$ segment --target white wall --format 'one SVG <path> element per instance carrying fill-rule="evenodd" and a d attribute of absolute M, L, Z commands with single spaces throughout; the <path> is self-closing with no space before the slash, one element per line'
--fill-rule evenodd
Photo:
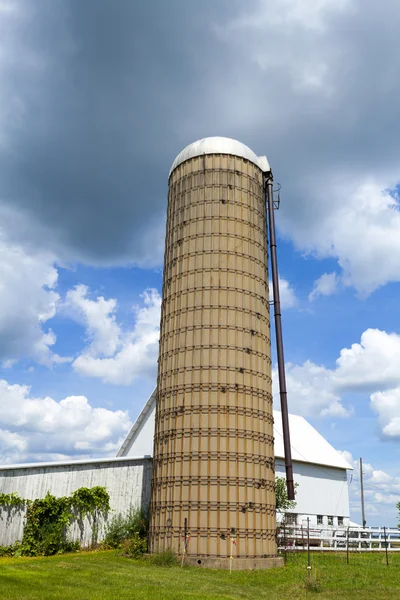
<path fill-rule="evenodd" d="M 55 463 L 51 465 L 42 466 L 14 467 L 0 467 L 0 492 L 8 494 L 16 491 L 21 498 L 34 500 L 45 496 L 48 491 L 55 496 L 67 496 L 82 487 L 105 486 L 109 492 L 111 509 L 108 519 L 114 514 L 126 512 L 131 506 L 148 508 L 150 501 L 152 459 L 139 459 L 125 458 L 121 459 L 90 461 L 86 463 L 78 462 L 66 464 Z M 25 512 L 13 509 L 9 510 L 0 507 L 0 545 L 9 545 L 22 538 Z M 82 530 L 76 522 L 71 529 L 71 537 L 80 541 L 82 546 L 89 545 L 92 541 L 92 534 L 90 518 L 86 516 Z M 102 539 L 104 531 L 104 522 L 100 522 L 98 540 Z"/>
<path fill-rule="evenodd" d="M 151 485 L 152 458 L 120 458 L 63 464 L 56 463 L 43 466 L 33 465 L 22 467 L 0 467 L 0 492 L 7 493 L 17 492 L 22 498 L 33 499 L 44 497 L 48 491 L 57 496 L 69 495 L 81 487 L 105 486 L 109 492 L 112 511 L 108 518 L 114 514 L 126 512 L 130 506 L 141 506 L 145 509 L 149 508 Z M 337 526 L 337 516 L 345 517 L 344 525 L 348 525 L 349 513 L 349 502 L 346 470 L 303 463 L 294 461 L 294 480 L 299 484 L 296 498 L 297 505 L 293 512 L 299 515 L 297 524 L 301 525 L 302 518 L 310 517 L 312 526 L 317 524 L 317 515 L 324 515 L 324 525 L 327 525 L 327 515 L 334 515 L 334 526 Z M 0 545 L 8 545 L 23 537 L 24 511 L 8 510 L 0 507 Z M 92 541 L 92 532 L 90 519 L 86 518 L 82 530 L 76 523 L 71 529 L 71 537 L 80 541 L 82 546 L 89 545 Z M 284 460 L 276 458 L 276 475 L 285 476 Z M 98 540 L 101 540 L 104 533 L 104 523 L 100 522 Z M 143 442 L 148 442 L 148 435 L 144 432 Z"/>
<path fill-rule="evenodd" d="M 344 524 L 348 525 L 349 515 L 349 499 L 347 477 L 347 473 L 345 469 L 316 465 L 293 461 L 294 482 L 299 484 L 296 493 L 296 507 L 291 512 L 299 515 L 298 522 L 300 526 L 302 518 L 310 517 L 310 525 L 317 525 L 317 515 L 324 515 L 323 525 L 328 525 L 327 516 L 334 516 L 334 526 L 338 526 L 337 517 L 344 517 Z M 277 476 L 285 476 L 285 468 L 283 459 L 276 459 L 275 467 Z"/>

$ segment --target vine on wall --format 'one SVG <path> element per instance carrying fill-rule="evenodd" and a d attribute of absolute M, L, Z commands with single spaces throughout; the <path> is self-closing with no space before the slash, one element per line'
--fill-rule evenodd
<path fill-rule="evenodd" d="M 10 494 L 8 494 L 0 493 L 0 507 L 3 506 L 3 507 L 12 508 L 22 508 L 26 503 L 26 501 L 20 497 L 18 493 L 14 492 Z"/>
<path fill-rule="evenodd" d="M 0 555 L 9 555 L 13 556 L 23 555 L 27 556 L 48 555 L 79 549 L 79 543 L 71 541 L 68 537 L 69 527 L 74 521 L 83 520 L 85 516 L 90 515 L 93 521 L 91 529 L 96 529 L 99 515 L 110 512 L 109 495 L 105 487 L 96 486 L 92 488 L 79 488 L 69 497 L 56 497 L 49 493 L 43 498 L 32 501 L 21 499 L 18 494 L 0 494 L 0 506 L 22 508 L 26 505 L 26 522 L 24 528 L 22 540 L 9 547 L 0 547 Z"/>

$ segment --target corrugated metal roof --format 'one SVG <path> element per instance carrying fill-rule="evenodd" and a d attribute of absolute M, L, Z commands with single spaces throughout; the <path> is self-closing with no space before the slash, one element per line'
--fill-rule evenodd
<path fill-rule="evenodd" d="M 255 164 L 265 172 L 269 171 L 270 167 L 266 156 L 258 157 L 249 147 L 238 141 L 227 137 L 208 137 L 196 141 L 190 144 L 180 152 L 173 162 L 170 173 L 179 165 L 189 159 L 206 154 L 227 154 L 241 157 L 246 159 Z"/>

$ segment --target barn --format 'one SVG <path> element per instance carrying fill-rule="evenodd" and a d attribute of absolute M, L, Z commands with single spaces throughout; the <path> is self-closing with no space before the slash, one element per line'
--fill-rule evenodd
<path fill-rule="evenodd" d="M 114 514 L 127 512 L 131 506 L 149 508 L 150 498 L 156 394 L 155 390 L 145 405 L 120 449 L 117 457 L 87 460 L 0 466 L 0 493 L 8 494 L 16 492 L 23 498 L 31 500 L 44 497 L 48 491 L 57 496 L 69 495 L 81 487 L 105 486 L 110 493 L 110 504 Z M 347 471 L 353 469 L 344 459 L 302 416 L 289 415 L 295 483 L 299 483 L 296 498 L 296 508 L 287 512 L 286 521 L 292 524 L 303 525 L 309 517 L 311 526 L 336 529 L 349 525 L 349 500 L 347 480 Z M 11 511 L 5 507 L 0 507 L 0 546 L 11 544 L 21 538 L 25 516 L 24 511 Z M 285 473 L 281 416 L 278 411 L 274 411 L 275 461 L 276 474 L 284 477 Z M 74 539 L 78 539 L 83 546 L 90 544 L 93 538 L 90 520 L 86 519 L 85 528 L 75 527 L 71 532 Z M 98 523 L 100 540 L 104 530 L 104 523 Z"/>
<path fill-rule="evenodd" d="M 301 416 L 289 415 L 290 432 L 295 483 L 298 483 L 295 509 L 288 511 L 286 520 L 293 524 L 302 525 L 309 517 L 311 526 L 340 527 L 349 525 L 349 496 L 347 478 L 347 471 L 352 470 L 352 466 L 329 443 L 324 437 Z M 141 456 L 152 456 L 156 399 L 156 389 L 145 405 L 118 453 L 118 457 Z M 281 415 L 279 411 L 274 411 L 275 463 L 276 475 L 285 477 L 285 465 Z"/>

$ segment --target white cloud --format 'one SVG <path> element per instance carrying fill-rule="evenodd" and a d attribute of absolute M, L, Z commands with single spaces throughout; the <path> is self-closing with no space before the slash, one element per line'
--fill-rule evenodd
<path fill-rule="evenodd" d="M 379 492 L 375 493 L 375 499 L 377 503 L 386 504 L 391 506 L 395 506 L 399 501 L 399 494 L 383 494 Z"/>
<path fill-rule="evenodd" d="M 400 361 L 400 335 L 375 329 L 367 329 L 361 336 L 360 343 L 355 343 L 349 348 L 345 348 L 340 351 L 340 355 L 336 362 L 337 366 L 334 376 L 337 389 L 373 392 L 395 387 L 400 383 L 400 372 L 398 368 Z"/>
<path fill-rule="evenodd" d="M 369 517 L 379 515 L 380 519 L 380 525 L 388 525 L 395 526 L 397 513 L 396 506 L 400 499 L 400 478 L 385 471 L 374 468 L 370 463 L 363 461 L 363 476 L 365 507 L 367 526 Z M 357 514 L 359 524 L 361 524 L 361 501 L 360 478 L 360 464 L 358 459 L 355 459 L 351 453 L 347 451 L 339 451 L 347 461 L 352 465 L 354 470 L 351 476 L 351 483 L 349 488 L 350 494 L 350 498 L 351 512 Z"/>
<path fill-rule="evenodd" d="M 312 291 L 308 297 L 309 301 L 313 301 L 319 296 L 329 296 L 337 292 L 340 281 L 338 277 L 336 271 L 331 273 L 325 273 L 319 278 L 314 282 L 314 286 Z"/>
<path fill-rule="evenodd" d="M 386 283 L 400 280 L 400 207 L 398 195 L 394 195 L 385 190 L 386 187 L 395 187 L 399 178 L 397 172 L 391 180 L 373 181 L 365 181 L 355 186 L 349 183 L 347 188 L 331 189 L 331 204 L 325 218 L 315 225 L 315 229 L 306 240 L 298 237 L 297 244 L 305 249 L 313 250 L 321 257 L 335 257 L 344 271 L 342 277 L 344 285 L 355 287 L 363 297 Z"/>
<path fill-rule="evenodd" d="M 346 417 L 350 415 L 350 410 L 345 408 L 341 403 L 340 398 L 340 394 L 335 391 L 332 371 L 310 361 L 306 361 L 303 365 L 295 365 L 288 362 L 286 366 L 286 376 L 288 395 L 289 408 L 290 412 L 304 416 L 327 416 Z M 279 404 L 279 395 L 278 374 L 275 368 L 272 373 L 273 383 L 273 393 L 274 399 L 277 409 L 280 409 Z"/>
<path fill-rule="evenodd" d="M 399 4 L 390 1 L 383 11 L 373 0 L 254 0 L 244 3 L 204 3 L 192 7 L 163 32 L 156 31 L 162 46 L 181 49 L 190 37 L 193 50 L 187 73 L 173 68 L 173 60 L 165 63 L 163 82 L 159 77 L 159 53 L 156 47 L 148 49 L 146 76 L 117 54 L 101 65 L 101 76 L 93 77 L 100 65 L 90 63 L 105 46 L 101 27 L 92 32 L 92 47 L 96 49 L 82 62 L 79 53 L 85 28 L 72 25 L 82 20 L 84 9 L 75 7 L 68 16 L 61 5 L 46 14 L 31 2 L 11 3 L 18 8 L 4 17 L 1 27 L 0 87 L 4 95 L 0 117 L 0 147 L 4 147 L 1 204 L 19 215 L 18 226 L 9 221 L 16 239 L 30 238 L 37 247 L 53 248 L 58 257 L 98 264 L 136 262 L 142 265 L 159 264 L 162 256 L 164 200 L 162 192 L 171 158 L 182 146 L 208 132 L 226 132 L 246 142 L 258 152 L 273 152 L 274 171 L 283 184 L 284 196 L 277 221 L 281 232 L 292 239 L 300 250 L 319 257 L 333 257 L 343 269 L 343 284 L 353 286 L 364 296 L 389 281 L 400 281 L 400 217 L 397 200 L 385 191 L 398 184 L 398 141 L 393 123 L 399 122 L 399 39 L 396 25 L 400 16 Z M 135 36 L 125 23 L 142 23 L 132 18 L 130 4 L 103 14 L 105 28 L 111 21 L 128 48 Z M 97 112 L 87 114 L 87 93 L 97 96 Z M 155 82 L 166 101 L 154 111 L 156 95 L 150 82 Z M 86 85 L 72 85 L 77 69 Z M 201 94 L 198 89 L 199 73 L 207 73 Z M 148 202 L 129 202 L 133 188 L 137 198 L 146 197 Z M 207 22 L 197 19 L 200 9 L 209 15 Z M 133 82 L 143 91 L 139 102 Z M 106 129 L 98 127 L 98 122 L 109 123 Z M 371 30 L 376 44 L 368 43 Z M 115 89 L 124 89 L 124 94 L 114 95 Z M 167 135 L 170 130 L 180 131 L 176 136 Z M 63 155 L 57 152 L 63 139 Z M 153 23 L 147 22 L 151 38 Z M 57 52 L 52 37 L 57 36 Z M 33 31 L 27 40 L 25 31 Z M 141 104 L 143 110 L 131 110 Z"/>
<path fill-rule="evenodd" d="M 250 30 L 259 31 L 265 31 L 267 28 L 275 31 L 284 31 L 286 27 L 291 27 L 295 28 L 300 27 L 308 30 L 325 28 L 327 19 L 335 12 L 341 12 L 352 6 L 352 0 L 281 0 L 280 2 L 264 0 L 259 0 L 253 4 L 254 8 L 252 12 L 245 13 L 229 22 L 227 29 L 230 31 Z M 224 31 L 220 28 L 216 30 L 221 33 Z"/>
<path fill-rule="evenodd" d="M 37 398 L 30 396 L 30 387 L 16 384 L 12 385 L 0 379 L 0 462 L 6 463 L 41 460 L 54 460 L 74 456 L 114 454 L 132 425 L 127 413 L 119 410 L 113 411 L 103 408 L 91 406 L 85 396 L 69 396 L 58 402 L 51 397 Z"/>
<path fill-rule="evenodd" d="M 1 449 L 6 449 L 12 452 L 22 452 L 26 450 L 27 446 L 27 440 L 22 436 L 16 433 L 5 430 L 0 429 L 0 457 L 1 455 Z"/>
<path fill-rule="evenodd" d="M 243 6 L 240 14 L 229 17 L 216 28 L 216 35 L 238 62 L 221 79 L 223 99 L 235 96 L 240 107 L 235 105 L 237 114 L 244 113 L 239 131 L 255 130 L 260 120 L 265 123 L 279 176 L 284 192 L 278 222 L 280 232 L 293 240 L 299 250 L 320 258 L 335 258 L 342 269 L 344 285 L 353 286 L 364 297 L 390 281 L 400 281 L 400 216 L 398 195 L 386 191 L 395 189 L 399 181 L 398 154 L 392 123 L 398 121 L 398 107 L 394 108 L 393 101 L 398 95 L 398 58 L 393 64 L 393 48 L 399 46 L 395 26 L 386 27 L 390 13 L 393 23 L 399 18 L 399 7 L 392 2 L 384 16 L 371 0 L 325 1 L 260 0 Z M 378 53 L 366 41 L 365 35 L 372 27 L 380 40 Z M 372 89 L 370 83 L 371 63 L 378 79 Z M 227 113 L 227 121 L 234 117 Z"/>
<path fill-rule="evenodd" d="M 10 366 L 15 362 L 23 358 L 27 358 L 48 366 L 65 360 L 52 352 L 51 347 L 55 344 L 56 338 L 51 329 L 45 328 L 45 324 L 54 317 L 60 297 L 56 290 L 58 274 L 54 264 L 54 257 L 44 253 L 38 254 L 32 250 L 28 252 L 21 247 L 0 240 L 0 329 L 2 333 L 0 340 L 0 358 L 5 366 Z"/>
<path fill-rule="evenodd" d="M 89 344 L 73 363 L 73 368 L 82 375 L 99 378 L 104 382 L 116 384 L 129 385 L 137 378 L 144 375 L 156 377 L 158 350 L 161 299 L 159 293 L 154 289 L 147 290 L 142 294 L 143 306 L 134 308 L 135 323 L 130 331 L 123 331 L 116 321 L 115 312 L 117 308 L 117 303 L 115 299 L 105 300 L 102 296 L 93 301 L 87 298 L 88 290 L 85 286 L 79 286 L 67 294 L 67 306 L 73 316 L 85 324 L 89 340 Z"/>
<path fill-rule="evenodd" d="M 283 278 L 279 278 L 279 287 L 281 308 L 284 310 L 290 308 L 294 307 L 297 303 L 297 298 L 294 290 L 289 281 Z M 270 281 L 269 284 L 271 295 L 273 295 L 272 281 Z"/>
<path fill-rule="evenodd" d="M 400 440 L 400 385 L 399 387 L 381 392 L 376 392 L 371 395 L 371 406 L 378 416 L 378 421 L 383 436 L 387 438 Z"/>
<path fill-rule="evenodd" d="M 101 295 L 95 300 L 91 300 L 87 297 L 89 290 L 87 286 L 83 285 L 78 285 L 73 289 L 68 291 L 66 295 L 65 304 L 66 310 L 70 312 L 72 317 L 85 326 L 88 338 L 90 343 L 86 350 L 87 353 L 92 356 L 112 356 L 115 352 L 120 343 L 120 331 L 116 321 L 115 312 L 117 305 L 116 299 L 105 300 Z"/>
<path fill-rule="evenodd" d="M 303 365 L 287 364 L 286 368 L 289 408 L 291 412 L 307 416 L 323 416 L 346 417 L 352 413 L 353 408 L 344 406 L 342 398 L 343 394 L 352 392 L 370 394 L 371 408 L 378 414 L 378 424 L 382 437 L 400 440 L 400 372 L 398 368 L 400 361 L 400 335 L 375 329 L 368 329 L 362 334 L 360 342 L 341 350 L 334 370 L 307 360 Z M 273 389 L 275 402 L 278 402 L 279 395 L 277 369 L 273 373 Z"/>
<path fill-rule="evenodd" d="M 393 482 L 393 477 L 387 473 L 383 471 L 379 470 L 373 470 L 372 474 L 372 478 L 371 478 L 373 482 L 381 484 L 385 484 L 387 483 L 389 484 Z"/>
<path fill-rule="evenodd" d="M 350 348 L 342 350 L 337 361 L 337 368 L 333 376 L 334 382 L 334 388 L 338 391 L 351 391 L 366 392 L 370 394 L 371 408 L 377 413 L 379 431 L 384 438 L 400 440 L 400 372 L 398 368 L 400 360 L 400 335 L 373 329 L 369 329 L 362 334 L 360 344 L 353 344 Z"/>

